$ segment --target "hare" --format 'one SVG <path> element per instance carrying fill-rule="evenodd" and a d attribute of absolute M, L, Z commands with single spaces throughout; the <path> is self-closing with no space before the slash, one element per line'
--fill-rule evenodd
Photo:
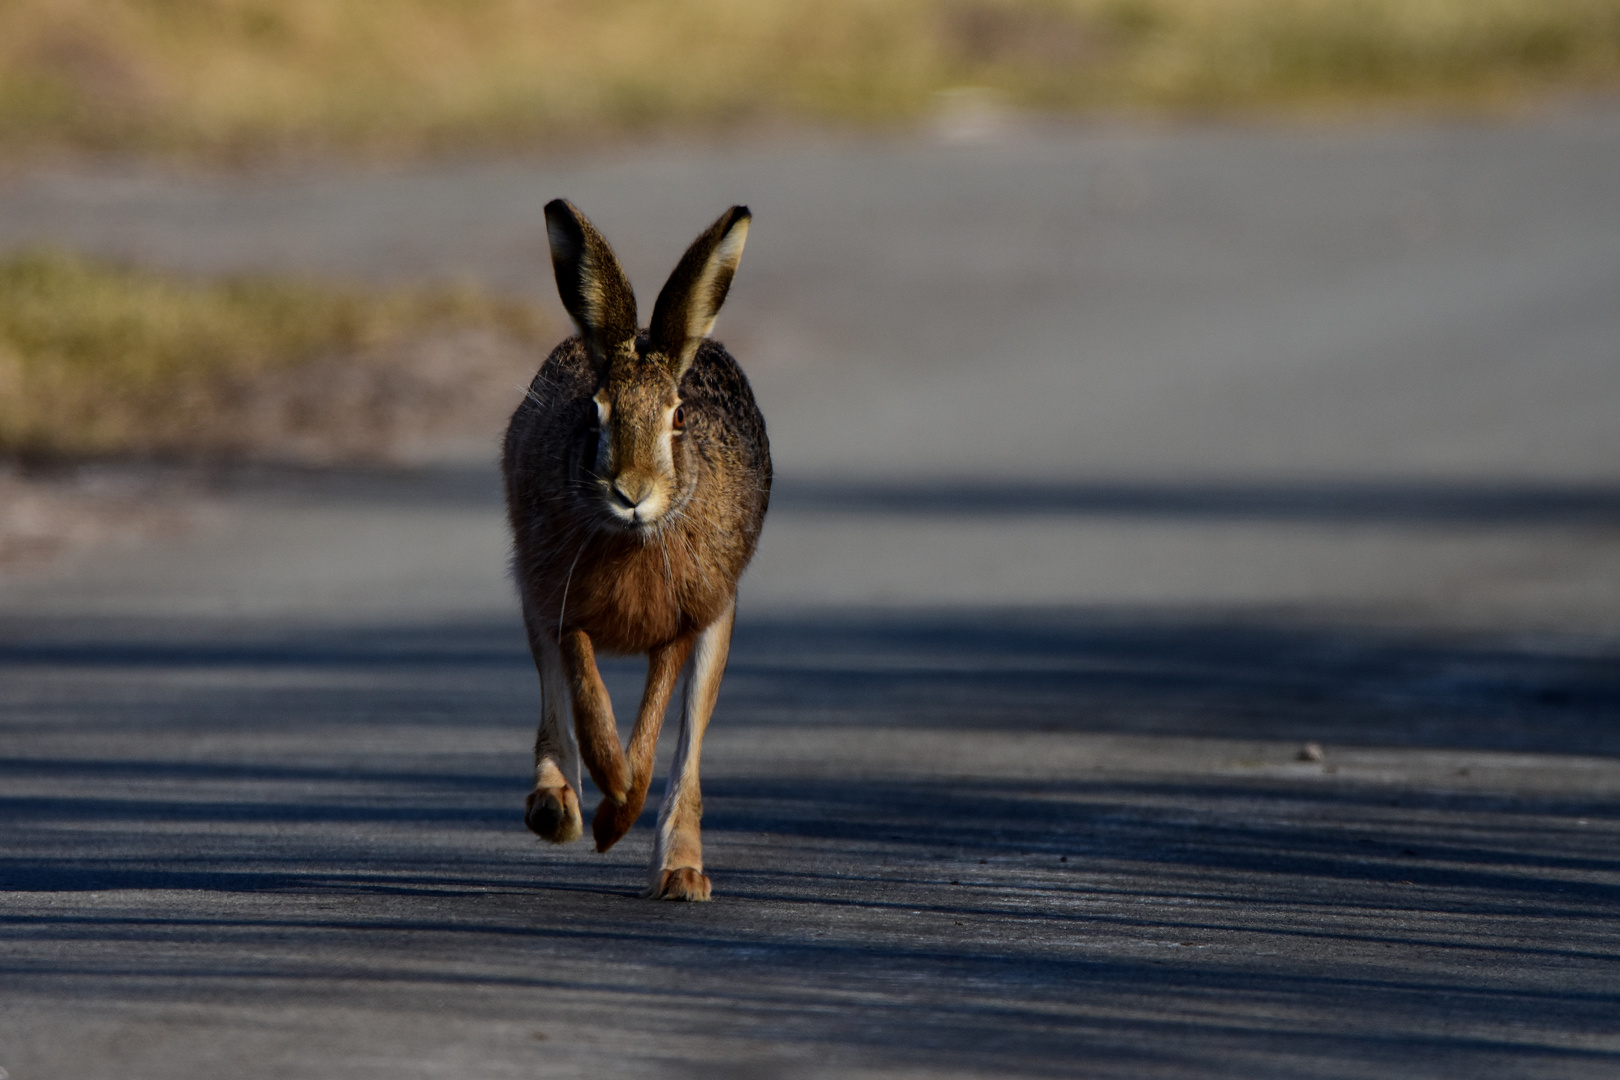
<path fill-rule="evenodd" d="M 514 573 L 542 696 L 533 791 L 527 796 L 525 822 L 534 833 L 557 844 L 581 838 L 580 758 L 604 796 L 591 823 L 597 850 L 604 853 L 628 831 L 642 812 L 663 717 L 679 674 L 687 669 L 681 728 L 669 786 L 658 817 L 649 870 L 648 898 L 702 901 L 711 897 L 700 848 L 699 751 L 728 657 L 738 579 L 754 553 L 768 504 L 772 473 L 766 429 L 746 378 L 728 351 L 707 337 L 735 274 L 752 215 L 735 205 L 692 243 L 658 296 L 648 328 L 638 330 L 636 300 L 611 247 L 575 207 L 561 198 L 544 207 L 560 299 L 580 331 L 549 354 L 508 426 L 503 455 L 505 494 L 514 541 Z M 611 704 L 595 663 L 596 652 L 649 655 L 648 676 L 627 753 L 620 745 Z"/>

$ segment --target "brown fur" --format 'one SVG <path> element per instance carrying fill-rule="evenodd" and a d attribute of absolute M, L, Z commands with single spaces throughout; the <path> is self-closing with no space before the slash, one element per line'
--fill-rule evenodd
<path fill-rule="evenodd" d="M 738 579 L 753 554 L 768 503 L 772 469 L 764 425 L 744 374 L 722 346 L 704 338 L 729 286 L 749 220 L 746 208 L 733 208 L 693 243 L 658 299 L 651 331 L 635 331 L 635 302 L 611 249 L 576 209 L 558 199 L 546 209 L 560 294 L 582 333 L 561 343 L 545 361 L 508 427 L 503 459 L 508 513 L 514 537 L 514 570 L 536 662 L 546 683 L 543 650 L 558 649 L 573 710 L 580 757 L 605 797 L 592 825 L 598 849 L 605 851 L 631 827 L 644 802 L 661 722 L 677 677 L 700 635 L 724 617 L 728 633 Z M 543 723 L 537 743 L 536 791 L 530 796 L 529 826 L 550 840 L 573 839 L 569 789 L 559 737 Z M 649 675 L 628 758 L 620 747 L 608 696 L 596 670 L 595 652 L 650 654 Z M 705 724 L 714 694 L 701 704 Z"/>
<path fill-rule="evenodd" d="M 711 897 L 711 884 L 708 876 L 690 867 L 681 867 L 676 869 L 661 871 L 658 883 L 649 888 L 647 898 L 700 901 L 708 901 Z"/>
<path fill-rule="evenodd" d="M 593 835 L 600 851 L 604 851 L 627 832 L 641 813 L 649 786 L 654 756 L 663 718 L 676 680 L 690 653 L 695 640 L 692 635 L 686 635 L 650 651 L 648 676 L 642 702 L 626 754 L 632 782 L 624 800 L 603 799 L 593 819 Z"/>

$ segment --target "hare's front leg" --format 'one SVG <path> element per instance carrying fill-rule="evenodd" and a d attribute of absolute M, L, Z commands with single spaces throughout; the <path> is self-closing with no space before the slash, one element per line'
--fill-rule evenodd
<path fill-rule="evenodd" d="M 604 798 L 621 805 L 627 801 L 630 787 L 629 771 L 620 742 L 609 696 L 596 664 L 592 640 L 583 630 L 565 631 L 558 643 L 564 673 L 573 709 L 575 728 L 584 765 Z"/>
<path fill-rule="evenodd" d="M 525 611 L 530 643 L 541 685 L 542 707 L 535 747 L 535 785 L 526 802 L 525 824 L 542 838 L 555 843 L 571 842 L 580 838 L 583 830 L 578 798 L 581 768 L 578 746 L 570 720 L 569 694 L 557 644 L 535 627 Z"/>
<path fill-rule="evenodd" d="M 672 764 L 670 784 L 660 811 L 649 870 L 649 888 L 644 896 L 655 899 L 705 901 L 710 899 L 710 880 L 703 872 L 700 826 L 702 807 L 699 774 L 702 738 L 715 704 L 728 655 L 734 619 L 734 605 L 698 636 L 687 684 L 679 739 Z"/>
<path fill-rule="evenodd" d="M 627 833 L 642 812 L 649 785 L 659 735 L 671 694 L 696 640 L 696 635 L 684 635 L 667 644 L 655 648 L 649 652 L 647 681 L 636 723 L 626 754 L 629 771 L 628 798 L 621 804 L 604 797 L 593 819 L 593 832 L 598 852 L 605 852 Z"/>

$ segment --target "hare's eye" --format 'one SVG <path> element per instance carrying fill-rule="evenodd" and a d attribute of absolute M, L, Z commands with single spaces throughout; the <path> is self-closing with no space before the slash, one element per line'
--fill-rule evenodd
<path fill-rule="evenodd" d="M 685 421 L 684 406 L 678 406 L 673 413 L 672 424 L 673 430 L 678 431 L 683 430 Z"/>

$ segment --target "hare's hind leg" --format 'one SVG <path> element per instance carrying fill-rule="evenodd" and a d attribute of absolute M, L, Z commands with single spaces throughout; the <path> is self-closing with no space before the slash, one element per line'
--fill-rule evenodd
<path fill-rule="evenodd" d="M 536 835 L 555 843 L 573 842 L 582 836 L 582 820 L 578 800 L 581 766 L 578 746 L 570 719 L 569 693 L 557 644 L 542 632 L 537 632 L 531 622 L 529 639 L 541 685 L 542 707 L 535 748 L 535 786 L 526 799 L 525 823 Z"/>
<path fill-rule="evenodd" d="M 688 676 L 679 739 L 672 764 L 670 784 L 660 811 L 649 870 L 649 887 L 644 896 L 655 899 L 705 901 L 710 899 L 710 880 L 703 872 L 700 826 L 702 807 L 699 773 L 702 738 L 715 704 L 728 655 L 734 619 L 734 606 L 698 635 Z"/>

